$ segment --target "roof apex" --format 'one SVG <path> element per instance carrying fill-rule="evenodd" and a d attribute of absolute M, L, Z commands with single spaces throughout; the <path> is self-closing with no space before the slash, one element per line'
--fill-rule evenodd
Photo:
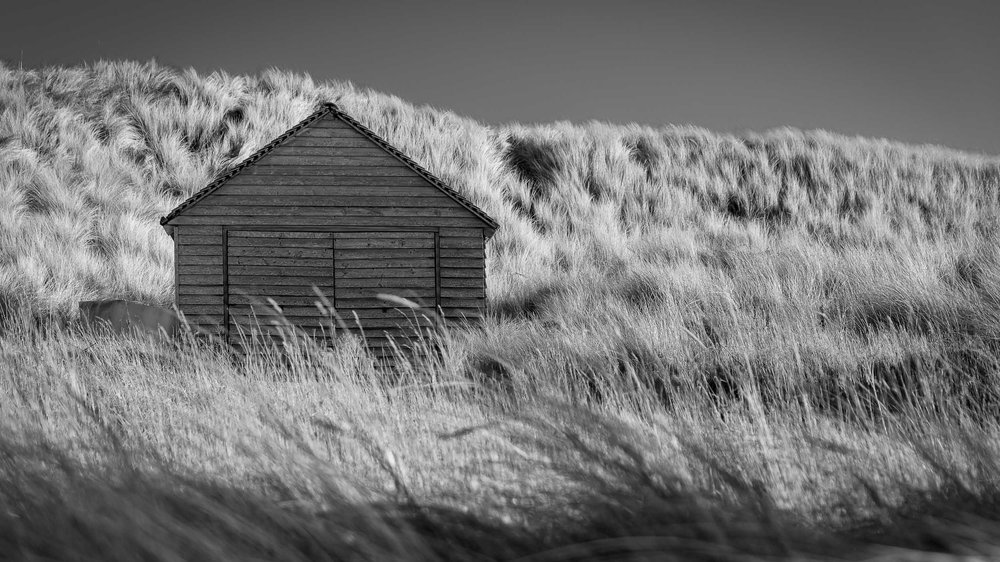
<path fill-rule="evenodd" d="M 265 156 L 290 137 L 326 115 L 335 115 L 378 146 L 401 161 L 420 176 L 471 212 L 493 230 L 500 226 L 495 220 L 455 190 L 386 141 L 339 108 L 334 102 L 325 101 L 320 103 L 317 109 L 308 116 L 262 147 L 253 154 L 235 166 L 227 170 L 204 188 L 198 191 L 181 203 L 159 221 L 164 225 L 215 191 L 236 175 Z"/>

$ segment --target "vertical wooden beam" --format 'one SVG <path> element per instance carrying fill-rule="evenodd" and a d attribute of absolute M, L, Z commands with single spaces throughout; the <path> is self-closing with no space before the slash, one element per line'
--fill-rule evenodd
<path fill-rule="evenodd" d="M 434 237 L 434 257 L 435 279 L 435 313 L 439 313 L 441 306 L 441 283 L 440 250 L 440 235 L 439 231 L 435 231 L 433 235 Z"/>
<path fill-rule="evenodd" d="M 229 288 L 228 253 L 229 249 L 228 242 L 229 227 L 223 227 L 222 245 L 223 291 L 223 311 L 222 318 L 224 326 L 223 332 L 226 344 L 229 344 L 230 334 L 229 307 Z"/>
<path fill-rule="evenodd" d="M 481 254 L 480 254 L 483 259 L 483 267 L 481 271 L 482 275 L 482 304 L 481 308 L 483 312 L 485 312 L 487 284 L 488 279 L 487 279 L 485 266 L 486 258 L 486 252 L 485 243 L 486 245 L 485 229 L 479 229 L 482 243 L 480 248 Z"/>
<path fill-rule="evenodd" d="M 333 284 L 333 294 L 330 299 L 335 309 L 338 307 L 337 302 L 337 275 L 336 252 L 336 242 L 337 232 L 331 232 L 331 261 Z"/>
<path fill-rule="evenodd" d="M 174 292 L 174 307 L 179 310 L 179 269 L 178 265 L 180 244 L 179 243 L 180 231 L 182 230 L 177 227 L 174 227 L 172 232 L 173 236 L 172 236 L 174 244 L 174 279 L 175 283 Z"/>

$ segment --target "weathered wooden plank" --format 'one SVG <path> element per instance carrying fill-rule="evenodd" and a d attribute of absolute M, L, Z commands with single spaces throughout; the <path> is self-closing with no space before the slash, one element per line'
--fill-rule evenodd
<path fill-rule="evenodd" d="M 420 231 L 416 230 L 410 231 L 389 231 L 367 230 L 365 231 L 350 231 L 338 232 L 335 234 L 339 245 L 343 240 L 352 239 L 371 239 L 375 238 L 386 239 L 409 238 L 419 238 L 433 240 L 434 231 Z"/>
<path fill-rule="evenodd" d="M 359 249 L 341 249 L 338 245 L 334 250 L 335 261 L 355 259 L 390 258 L 429 258 L 433 259 L 433 248 L 381 248 Z M 338 262 L 337 267 L 341 266 Z"/>
<path fill-rule="evenodd" d="M 199 235 L 214 235 L 221 236 L 222 230 L 222 226 L 184 226 L 180 231 L 182 232 L 185 238 L 195 239 L 199 238 Z"/>
<path fill-rule="evenodd" d="M 187 245 L 182 243 L 178 248 L 178 253 L 181 255 L 189 255 L 193 256 L 197 255 L 201 256 L 222 255 L 223 251 L 221 237 L 218 244 L 204 245 Z"/>
<path fill-rule="evenodd" d="M 307 125 L 310 128 L 323 128 L 342 129 L 354 131 L 356 130 L 341 119 L 332 116 L 328 116 Z M 355 132 L 360 136 L 360 133 Z"/>
<path fill-rule="evenodd" d="M 345 305 L 341 303 L 356 299 L 375 299 L 377 294 L 390 294 L 406 298 L 411 300 L 424 299 L 433 299 L 435 295 L 434 291 L 432 287 L 418 287 L 398 288 L 394 289 L 388 288 L 382 288 L 376 289 L 360 287 L 342 287 L 338 285 L 336 293 L 336 306 L 339 308 Z"/>
<path fill-rule="evenodd" d="M 228 181 L 214 194 L 229 194 L 229 187 L 269 187 L 280 186 L 284 188 L 296 187 L 333 186 L 343 187 L 347 186 L 394 187 L 412 187 L 425 186 L 430 189 L 438 190 L 420 176 L 372 176 L 368 175 L 360 176 L 341 175 L 335 176 L 291 176 L 247 175 L 239 174 Z"/>
<path fill-rule="evenodd" d="M 335 302 L 336 310 L 354 310 L 368 308 L 390 310 L 401 307 L 397 303 L 375 298 L 338 298 Z M 430 296 L 424 298 L 407 296 L 407 298 L 420 305 L 424 305 L 423 308 L 429 310 L 433 309 L 434 304 L 433 299 L 434 295 L 430 293 Z"/>
<path fill-rule="evenodd" d="M 379 157 L 381 158 L 390 157 L 384 150 L 376 146 L 350 147 L 308 146 L 297 146 L 285 144 L 275 148 L 270 153 L 270 155 L 283 156 L 327 156 L 350 157 Z"/>
<path fill-rule="evenodd" d="M 404 176 L 413 176 L 417 173 L 406 167 L 368 166 L 353 166 L 339 165 L 335 166 L 309 165 L 263 165 L 259 164 L 245 169 L 242 173 L 247 175 L 268 176 L 378 176 L 383 177 Z"/>
<path fill-rule="evenodd" d="M 222 300 L 221 295 L 190 295 L 182 294 L 178 296 L 178 306 L 182 307 L 194 305 L 215 305 L 222 306 Z"/>
<path fill-rule="evenodd" d="M 177 224 L 225 224 L 231 226 L 266 226 L 271 227 L 290 226 L 330 226 L 334 225 L 342 227 L 356 226 L 399 227 L 424 227 L 445 221 L 451 224 L 481 224 L 480 219 L 473 217 L 450 217 L 444 218 L 422 217 L 385 217 L 351 216 L 338 217 L 324 216 L 295 216 L 217 215 L 195 216 L 186 214 L 176 217 Z"/>
<path fill-rule="evenodd" d="M 231 241 L 234 237 L 245 238 L 268 239 L 304 239 L 307 241 L 319 240 L 320 241 L 329 241 L 331 234 L 327 232 L 289 231 L 281 230 L 277 231 L 257 230 L 252 230 L 248 231 L 242 230 L 232 230 L 228 233 Z"/>
<path fill-rule="evenodd" d="M 214 275 L 221 276 L 223 269 L 222 264 L 217 265 L 176 265 L 175 267 L 179 275 Z"/>
<path fill-rule="evenodd" d="M 452 298 L 483 298 L 485 294 L 484 287 L 474 288 L 442 287 L 441 292 L 442 303 L 445 299 Z"/>
<path fill-rule="evenodd" d="M 221 253 L 214 255 L 189 255 L 181 253 L 175 257 L 175 263 L 176 267 L 199 265 L 213 265 L 222 266 L 222 257 Z"/>
<path fill-rule="evenodd" d="M 459 228 L 460 225 L 452 225 L 449 227 L 439 229 L 439 236 L 443 238 L 477 238 L 482 239 L 483 236 L 481 228 Z"/>
<path fill-rule="evenodd" d="M 441 257 L 440 264 L 441 269 L 449 269 L 470 268 L 482 271 L 485 266 L 485 258 L 467 258 Z"/>
<path fill-rule="evenodd" d="M 460 248 L 483 249 L 483 237 L 475 238 L 468 237 L 466 238 L 450 237 L 440 236 L 440 247 L 452 249 Z"/>
<path fill-rule="evenodd" d="M 221 285 L 191 285 L 179 284 L 177 288 L 179 298 L 182 298 L 186 295 L 208 295 L 221 296 L 223 292 Z"/>
<path fill-rule="evenodd" d="M 311 285 L 292 285 L 258 284 L 254 283 L 244 284 L 235 283 L 230 279 L 230 292 L 233 296 L 238 295 L 250 297 L 255 296 L 262 298 L 270 297 L 297 296 L 303 296 L 312 298 L 315 294 Z M 332 285 L 332 279 L 327 279 L 325 283 L 314 284 L 322 293 L 332 297 L 334 294 L 334 288 Z"/>
<path fill-rule="evenodd" d="M 179 272 L 179 283 L 181 286 L 186 285 L 217 285 L 221 286 L 223 277 L 221 269 L 220 267 L 215 274 L 188 274 L 183 270 Z"/>
<path fill-rule="evenodd" d="M 401 268 L 414 268 L 429 269 L 433 270 L 434 264 L 434 259 L 429 257 L 419 258 L 411 258 L 356 259 L 341 259 L 336 261 L 334 265 L 339 277 L 341 271 L 357 269 L 381 270 Z"/>
<path fill-rule="evenodd" d="M 289 319 L 288 325 L 281 322 L 273 323 L 271 321 L 261 322 L 251 318 L 242 318 L 238 321 L 234 318 L 230 323 L 230 337 L 239 339 L 239 333 L 250 334 L 256 332 L 269 335 L 291 334 L 300 335 L 304 332 L 307 335 L 314 334 L 329 337 L 344 331 L 341 327 L 323 320 L 312 318 L 304 318 L 296 320 Z M 390 319 L 362 319 L 360 323 L 348 324 L 348 333 L 359 335 L 363 331 L 369 339 L 387 339 L 386 334 L 402 338 L 415 336 L 419 329 L 426 329 L 433 325 L 429 322 L 424 321 L 413 324 Z"/>
<path fill-rule="evenodd" d="M 273 267 L 254 265 L 229 265 L 228 270 L 231 279 L 236 276 L 240 276 L 249 275 L 261 277 L 269 277 L 278 276 L 290 278 L 300 277 L 309 278 L 316 276 L 330 276 L 331 280 L 333 276 L 332 260 L 325 266 L 318 264 L 314 264 L 313 260 L 306 260 L 294 266 Z"/>
<path fill-rule="evenodd" d="M 213 205 L 216 197 L 231 199 L 235 198 L 268 197 L 278 198 L 259 204 L 270 204 L 275 201 L 288 201 L 292 204 L 301 204 L 316 197 L 389 197 L 393 198 L 408 197 L 424 197 L 444 201 L 443 205 L 456 205 L 453 201 L 431 186 L 411 185 L 369 185 L 354 184 L 350 185 L 254 185 L 226 186 L 201 202 Z M 303 198 L 302 201 L 285 198 Z"/>
<path fill-rule="evenodd" d="M 322 137 L 312 136 L 300 137 L 293 137 L 283 143 L 281 147 L 368 147 L 380 149 L 377 145 L 368 139 L 363 137 L 356 138 L 350 137 Z"/>
<path fill-rule="evenodd" d="M 382 237 L 378 238 L 371 237 L 347 238 L 336 236 L 337 240 L 336 244 L 337 248 L 344 250 L 351 249 L 370 249 L 374 248 L 387 249 L 405 248 L 418 249 L 433 249 L 434 245 L 432 236 L 428 236 L 417 238 L 401 238 L 397 237 L 391 238 Z"/>
<path fill-rule="evenodd" d="M 332 237 L 328 232 L 325 238 L 311 238 L 307 239 L 299 238 L 252 238 L 241 236 L 231 236 L 228 242 L 230 247 L 244 247 L 248 246 L 257 247 L 268 247 L 272 248 L 277 247 L 309 249 L 326 249 L 332 251 Z"/>
<path fill-rule="evenodd" d="M 192 246 L 217 246 L 222 244 L 222 234 L 221 227 L 218 234 L 207 235 L 203 234 L 189 234 L 182 237 L 181 246 L 185 248 Z"/>
<path fill-rule="evenodd" d="M 346 318 L 355 314 L 362 319 L 392 319 L 399 320 L 404 322 L 416 318 L 422 319 L 427 318 L 434 319 L 434 314 L 430 311 L 426 311 L 403 309 L 361 308 L 353 309 L 338 309 L 338 313 L 343 317 Z"/>
<path fill-rule="evenodd" d="M 336 276 L 337 280 L 344 279 L 362 278 L 367 279 L 392 278 L 418 278 L 427 277 L 434 278 L 435 274 L 433 267 L 404 267 L 400 268 L 341 268 L 337 270 Z"/>
<path fill-rule="evenodd" d="M 355 130 L 350 128 L 337 128 L 311 127 L 298 132 L 297 137 L 300 138 L 330 137 L 345 138 L 365 138 Z"/>
<path fill-rule="evenodd" d="M 322 195 L 302 196 L 281 194 L 277 195 L 222 195 L 206 198 L 196 208 L 211 208 L 226 207 L 235 208 L 242 212 L 252 212 L 252 208 L 274 206 L 293 208 L 302 207 L 363 207 L 367 206 L 388 207 L 431 207 L 454 208 L 468 215 L 469 211 L 457 205 L 453 201 L 442 194 L 428 191 L 420 194 L 407 195 L 404 191 L 388 196 L 381 196 L 365 193 L 354 195 L 340 193 L 340 188 L 332 188 L 330 192 Z"/>
<path fill-rule="evenodd" d="M 231 305 L 229 309 L 232 315 L 245 315 L 256 314 L 259 316 L 279 316 L 283 315 L 300 317 L 304 316 L 327 317 L 315 306 L 305 306 L 281 305 L 281 312 L 277 311 L 269 305 L 259 304 L 251 304 L 249 305 Z"/>
<path fill-rule="evenodd" d="M 470 248 L 441 248 L 439 251 L 442 261 L 453 259 L 474 259 L 484 257 L 484 252 L 482 249 Z"/>
<path fill-rule="evenodd" d="M 477 278 L 481 279 L 485 277 L 483 269 L 471 268 L 441 268 L 440 273 L 440 278 Z"/>
<path fill-rule="evenodd" d="M 337 278 L 336 283 L 337 288 L 368 288 L 373 291 L 384 292 L 391 292 L 392 290 L 416 287 L 434 287 L 434 279 L 432 275 L 431 277 L 404 278 L 351 278 L 349 279 Z"/>
<path fill-rule="evenodd" d="M 451 287 L 484 287 L 484 281 L 482 277 L 472 278 L 442 277 L 440 281 L 442 288 Z"/>
<path fill-rule="evenodd" d="M 259 285 L 274 286 L 298 286 L 306 288 L 312 285 L 323 286 L 330 286 L 333 282 L 333 274 L 327 275 L 318 274 L 310 276 L 297 276 L 293 277 L 277 276 L 268 276 L 265 281 L 258 275 L 230 274 L 228 278 L 231 286 L 255 286 Z"/>
<path fill-rule="evenodd" d="M 294 267 L 306 264 L 310 266 L 319 266 L 321 263 L 328 267 L 333 268 L 333 263 L 332 256 L 320 258 L 269 257 L 247 256 L 231 256 L 228 261 L 230 266 L 263 266 Z"/>
<path fill-rule="evenodd" d="M 283 295 L 270 295 L 270 297 L 281 306 L 314 306 L 314 303 L 320 301 L 319 297 L 312 294 L 310 289 L 309 293 L 303 292 L 299 296 Z M 263 295 L 258 296 L 251 294 L 235 294 L 230 296 L 230 305 L 252 305 L 269 306 L 267 303 L 267 297 Z M 334 299 L 327 297 L 331 302 Z"/>
<path fill-rule="evenodd" d="M 459 298 L 443 298 L 441 304 L 442 307 L 448 307 L 453 308 L 457 307 L 462 308 L 479 308 L 484 309 L 486 305 L 484 298 L 469 298 L 465 299 Z"/>
<path fill-rule="evenodd" d="M 278 204 L 262 206 L 242 206 L 214 205 L 196 206 L 188 211 L 187 216 L 191 217 L 202 216 L 228 217 L 220 222 L 230 221 L 232 216 L 245 217 L 261 217 L 282 218 L 287 216 L 296 217 L 423 217 L 429 218 L 444 217 L 450 218 L 473 217 L 465 208 L 450 206 L 439 207 L 434 200 L 399 198 L 393 203 L 388 202 L 366 201 L 362 197 L 351 200 L 345 200 L 343 205 L 329 205 L 325 202 L 319 202 L 315 205 L 301 206 L 282 205 Z M 419 206 L 403 206 L 412 203 Z"/>
<path fill-rule="evenodd" d="M 216 304 L 189 304 L 185 305 L 180 309 L 187 315 L 216 316 L 221 317 L 223 311 L 223 307 L 221 303 Z"/>
<path fill-rule="evenodd" d="M 277 247 L 249 246 L 229 246 L 228 253 L 230 257 L 247 256 L 263 257 L 267 256 L 291 258 L 329 258 L 331 249 L 317 248 Z"/>
<path fill-rule="evenodd" d="M 329 155 L 306 155 L 286 156 L 270 154 L 260 160 L 257 165 L 266 166 L 324 166 L 339 167 L 343 166 L 356 167 L 370 167 L 385 168 L 406 167 L 405 163 L 391 156 L 386 155 L 380 156 L 351 156 Z"/>

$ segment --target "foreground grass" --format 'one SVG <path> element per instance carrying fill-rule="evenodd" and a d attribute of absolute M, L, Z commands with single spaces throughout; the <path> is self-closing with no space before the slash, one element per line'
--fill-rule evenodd
<path fill-rule="evenodd" d="M 520 557 L 545 560 L 587 557 L 727 559 L 761 556 L 795 559 L 859 559 L 878 555 L 912 557 L 919 550 L 995 557 L 1000 546 L 995 502 L 1000 484 L 998 425 L 971 419 L 957 402 L 951 411 L 934 412 L 919 406 L 877 420 L 861 410 L 848 421 L 792 404 L 766 405 L 757 392 L 727 402 L 696 389 L 671 406 L 640 405 L 618 395 L 587 407 L 552 398 L 563 391 L 555 384 L 534 389 L 473 385 L 462 356 L 469 340 L 445 339 L 445 359 L 419 365 L 404 383 L 386 380 L 351 342 L 328 354 L 303 346 L 246 361 L 193 339 L 174 342 L 105 336 L 55 328 L 39 331 L 26 322 L 0 336 L 0 421 L 4 428 L 0 449 L 0 556 L 68 559 L 244 559 L 249 556 L 279 559 L 502 559 Z"/>

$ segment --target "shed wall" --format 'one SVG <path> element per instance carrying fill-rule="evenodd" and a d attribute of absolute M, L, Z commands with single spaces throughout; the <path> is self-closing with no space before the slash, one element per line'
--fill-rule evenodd
<path fill-rule="evenodd" d="M 376 275 L 394 280 L 394 289 L 411 291 L 409 295 L 423 304 L 440 305 L 449 324 L 478 319 L 485 304 L 485 277 L 484 224 L 478 217 L 342 121 L 330 115 L 298 132 L 256 163 L 240 172 L 211 194 L 170 221 L 176 228 L 177 305 L 194 324 L 216 331 L 225 326 L 223 286 L 227 264 L 229 288 L 255 289 L 254 299 L 267 291 L 293 314 L 304 315 L 303 321 L 314 319 L 308 310 L 316 299 L 300 290 L 304 283 L 327 279 L 325 256 L 313 256 L 310 248 L 246 244 L 246 240 L 231 240 L 227 254 L 227 233 L 255 230 L 288 231 L 357 231 L 339 235 L 333 246 L 333 266 L 346 285 L 339 288 L 337 309 L 361 310 L 362 324 L 377 331 L 390 328 L 399 315 L 370 306 L 371 296 L 360 291 Z M 253 298 L 229 290 L 230 311 L 246 314 Z M 389 247 L 371 231 L 401 231 L 426 230 L 425 237 L 389 236 Z M 366 334 L 377 342 L 381 334 Z M 432 279 L 426 274 L 430 266 L 435 273 Z"/>

